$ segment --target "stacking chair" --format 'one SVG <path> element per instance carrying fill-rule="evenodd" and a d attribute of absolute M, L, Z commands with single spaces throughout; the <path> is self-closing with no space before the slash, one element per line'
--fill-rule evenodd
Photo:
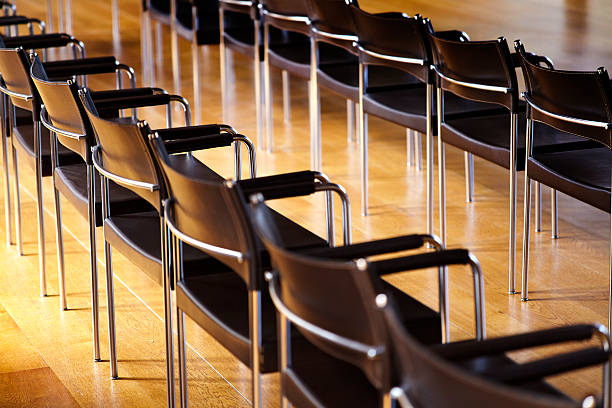
<path fill-rule="evenodd" d="M 449 144 L 510 170 L 509 185 L 509 293 L 515 293 L 516 212 L 516 182 L 517 172 L 524 170 L 524 143 L 525 127 L 521 125 L 525 116 L 524 107 L 519 100 L 518 82 L 515 69 L 518 65 L 517 61 L 510 53 L 506 40 L 501 37 L 496 40 L 486 41 L 460 41 L 445 39 L 428 30 L 435 64 L 433 66 L 438 78 L 437 99 L 437 125 L 440 138 L 438 145 L 440 222 L 440 234 L 443 242 L 446 242 L 446 234 L 445 155 L 445 144 Z M 470 114 L 455 114 L 446 111 L 446 95 L 451 93 L 462 98 L 488 103 L 493 107 L 502 107 L 502 111 L 474 115 Z M 578 147 L 586 143 L 578 137 L 549 128 L 542 130 L 541 138 L 537 142 L 538 149 L 565 150 Z M 547 58 L 533 55 L 532 59 L 542 64 L 551 64 Z"/>
<path fill-rule="evenodd" d="M 176 250 L 178 271 L 176 293 L 178 316 L 179 373 L 182 406 L 187 406 L 187 392 L 183 320 L 185 313 L 209 333 L 252 370 L 252 402 L 255 407 L 262 406 L 260 374 L 278 371 L 274 308 L 267 292 L 262 290 L 264 272 L 269 268 L 269 258 L 258 238 L 254 234 L 250 219 L 250 211 L 245 198 L 256 191 L 271 199 L 310 195 L 317 191 L 336 191 L 343 199 L 344 238 L 349 241 L 348 200 L 341 187 L 328 182 L 320 173 L 307 171 L 234 181 L 227 181 L 200 162 L 192 159 L 193 163 L 186 167 L 175 154 L 171 155 L 172 145 L 164 142 L 164 132 L 151 135 L 152 146 L 168 186 L 169 199 L 165 209 L 165 220 L 180 245 L 185 243 L 195 246 L 226 265 L 228 272 L 212 274 L 202 270 L 199 274 L 194 270 L 190 273 L 183 267 L 184 257 L 180 248 Z M 283 237 L 285 244 L 297 250 L 326 247 L 329 243 L 280 214 L 266 207 L 265 212 L 283 227 Z"/>
<path fill-rule="evenodd" d="M 99 340 L 98 281 L 96 247 L 96 227 L 102 226 L 101 199 L 100 184 L 92 164 L 91 149 L 95 144 L 94 134 L 78 95 L 79 86 L 71 81 L 50 81 L 40 60 L 34 55 L 31 66 L 30 74 L 43 104 L 41 111 L 41 123 L 51 132 L 51 153 L 55 206 L 56 230 L 60 299 L 62 309 L 67 309 L 65 285 L 65 273 L 60 195 L 64 196 L 89 223 L 89 233 L 94 349 L 94 360 L 100 361 Z M 161 90 L 150 88 L 130 89 L 92 92 L 92 96 L 100 105 L 104 104 L 125 109 L 168 103 L 171 97 Z M 149 204 L 137 195 L 113 182 L 109 182 L 110 207 L 112 212 L 118 215 L 149 210 Z M 80 163 L 61 165 L 57 161 L 58 142 L 64 147 L 80 155 L 82 159 Z"/>
<path fill-rule="evenodd" d="M 274 272 L 267 273 L 271 298 L 279 313 L 279 335 L 281 351 L 281 378 L 283 406 L 288 402 L 297 406 L 360 406 L 365 407 L 390 406 L 389 389 L 391 356 L 385 346 L 385 330 L 381 314 L 376 308 L 373 301 L 377 292 L 386 291 L 393 293 L 401 306 L 403 326 L 424 344 L 438 344 L 448 339 L 447 288 L 444 266 L 452 264 L 470 264 L 474 276 L 476 329 L 479 340 L 485 337 L 483 278 L 477 261 L 465 250 L 443 250 L 436 238 L 429 235 L 411 235 L 332 248 L 319 248 L 298 252 L 288 247 L 283 241 L 284 229 L 264 211 L 263 197 L 252 196 L 255 227 L 271 257 Z M 434 311 L 382 279 L 383 275 L 428 267 L 440 267 L 440 312 Z M 438 251 L 408 256 L 397 256 L 380 261 L 369 261 L 364 258 L 424 247 L 428 243 L 437 247 Z M 288 335 L 293 325 L 308 341 L 295 341 Z"/>
<path fill-rule="evenodd" d="M 527 135 L 525 155 L 526 164 L 525 177 L 525 195 L 523 245 L 522 286 L 521 295 L 522 300 L 528 300 L 531 180 L 542 183 L 606 212 L 610 213 L 610 180 L 612 157 L 611 146 L 612 110 L 610 106 L 612 99 L 612 89 L 607 71 L 603 67 L 591 72 L 555 70 L 538 66 L 533 62 L 521 43 L 517 41 L 515 46 L 526 82 L 526 91 L 523 95 L 529 106 L 527 113 Z M 591 148 L 579 147 L 571 149 L 542 150 L 539 146 L 549 129 L 578 135 L 582 140 L 591 140 Z"/>
<path fill-rule="evenodd" d="M 538 408 L 580 408 L 610 407 L 610 357 L 610 338 L 606 328 L 598 324 L 590 325 L 582 324 L 482 340 L 457 342 L 429 347 L 421 342 L 405 329 L 402 319 L 403 310 L 399 308 L 392 295 L 378 291 L 378 296 L 365 300 L 384 314 L 382 318 L 387 329 L 387 352 L 392 355 L 394 376 L 399 383 L 391 391 L 391 396 L 398 402 L 401 408 L 414 408 L 437 407 L 441 408 L 493 406 L 503 408 L 511 408 L 519 406 Z M 548 377 L 595 366 L 603 366 L 602 400 L 598 401 L 594 396 L 588 396 L 582 401 L 575 401 L 543 380 Z M 532 349 L 540 346 L 585 341 L 596 339 L 601 342 L 601 347 L 582 345 L 579 349 L 545 358 L 518 364 L 506 356 L 507 352 Z"/>
<path fill-rule="evenodd" d="M 179 61 L 180 57 L 178 39 L 178 35 L 191 42 L 192 63 L 195 122 L 200 124 L 202 103 L 201 105 L 200 64 L 200 45 L 219 44 L 219 6 L 217 0 L 173 0 L 171 10 L 171 18 L 173 22 L 172 39 L 172 45 L 173 73 L 175 84 L 180 84 L 180 74 Z M 161 47 L 158 46 L 158 56 L 161 55 Z M 174 92 L 179 92 L 178 87 Z"/>
<path fill-rule="evenodd" d="M 357 43 L 360 68 L 359 83 L 360 107 L 359 118 L 363 125 L 360 129 L 362 175 L 361 179 L 362 201 L 362 214 L 367 215 L 368 208 L 368 115 L 375 115 L 405 127 L 410 134 L 426 134 L 427 224 L 428 233 L 433 233 L 433 138 L 436 130 L 433 124 L 435 105 L 434 99 L 435 73 L 428 68 L 432 64 L 430 47 L 426 35 L 426 29 L 432 29 L 430 21 L 419 16 L 410 17 L 400 13 L 370 14 L 353 6 L 351 9 L 359 39 Z M 378 66 L 401 70 L 413 76 L 416 81 L 402 86 L 388 87 L 376 87 L 369 84 L 369 70 Z M 463 99 L 449 94 L 446 103 L 447 112 L 453 114 L 491 110 L 489 105 Z M 407 140 L 408 152 L 408 164 L 417 151 L 418 163 L 422 158 L 420 136 Z M 467 34 L 456 30 L 436 32 L 437 36 L 460 41 L 469 41 Z M 468 187 L 473 186 L 472 168 L 473 158 L 466 153 L 466 179 Z M 468 188 L 468 202 L 472 199 Z M 405 39 L 398 43 L 397 38 Z"/>
<path fill-rule="evenodd" d="M 169 260 L 172 256 L 165 221 L 164 201 L 166 197 L 166 189 L 160 170 L 151 154 L 147 139 L 152 132 L 146 122 L 131 118 L 109 119 L 102 118 L 115 104 L 94 102 L 89 91 L 80 89 L 79 94 L 95 133 L 98 145 L 92 149 L 92 163 L 101 176 L 102 209 L 107 287 L 111 376 L 118 379 L 112 260 L 112 248 L 116 249 L 152 279 L 163 286 L 166 335 L 168 406 L 174 406 L 174 369 L 171 312 L 172 308 L 171 289 L 172 281 Z M 131 190 L 151 205 L 150 210 L 137 213 L 117 214 L 111 212 L 109 184 L 110 180 Z M 233 130 L 225 126 L 192 126 L 187 127 L 157 130 L 169 135 L 177 149 L 184 144 L 185 135 L 204 139 L 211 134 L 218 139 L 244 141 L 239 137 L 235 136 Z M 196 248 L 185 244 L 183 255 L 185 269 L 189 271 L 218 271 L 221 265 Z M 187 114 L 184 122 L 190 123 L 188 103 L 181 97 L 170 95 L 170 101 L 182 104 Z M 189 167 L 193 161 L 192 155 L 177 155 L 177 160 L 183 165 Z"/>
<path fill-rule="evenodd" d="M 154 78 L 155 73 L 154 52 L 154 48 L 157 48 L 157 60 L 158 66 L 161 65 L 161 59 L 163 55 L 162 48 L 162 24 L 170 28 L 172 24 L 171 14 L 172 0 L 142 0 L 141 28 L 141 53 L 142 75 L 143 83 L 147 85 L 151 86 L 156 82 Z M 152 21 L 155 21 L 155 44 L 154 46 Z M 175 82 L 174 87 L 177 88 L 181 86 Z"/>
<path fill-rule="evenodd" d="M 23 253 L 21 230 L 21 213 L 18 166 L 19 160 L 23 160 L 35 170 L 36 182 L 36 197 L 37 205 L 39 266 L 41 285 L 41 295 L 46 297 L 46 265 L 44 231 L 43 192 L 42 177 L 52 176 L 52 168 L 50 136 L 46 128 L 42 128 L 40 120 L 41 101 L 30 77 L 30 61 L 23 48 L 34 49 L 45 47 L 58 47 L 75 44 L 84 52 L 82 43 L 70 36 L 62 34 L 44 36 L 41 40 L 37 36 L 15 37 L 4 40 L 3 46 L 19 48 L 0 48 L 0 73 L 4 82 L 0 91 L 10 99 L 8 114 L 10 120 L 9 131 L 11 140 L 13 165 L 13 177 L 15 189 L 15 220 L 16 238 L 19 254 Z M 113 57 L 99 57 L 93 58 L 46 62 L 45 69 L 51 78 L 72 78 L 83 75 L 120 72 L 126 70 L 133 76 L 130 68 L 120 63 Z M 57 152 L 58 163 L 68 165 L 81 162 L 81 157 L 69 149 L 60 146 Z"/>

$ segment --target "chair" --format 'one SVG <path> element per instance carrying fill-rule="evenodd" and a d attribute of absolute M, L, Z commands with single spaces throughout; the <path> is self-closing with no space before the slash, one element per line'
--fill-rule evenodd
<path fill-rule="evenodd" d="M 49 133 L 42 129 L 40 119 L 41 101 L 29 75 L 30 61 L 24 49 L 32 49 L 44 47 L 57 47 L 75 44 L 84 52 L 82 43 L 70 36 L 63 34 L 54 34 L 40 39 L 36 36 L 17 37 L 5 39 L 1 46 L 20 48 L 0 48 L 0 72 L 4 84 L 0 89 L 10 100 L 8 115 L 10 122 L 9 126 L 12 150 L 13 168 L 13 180 L 15 187 L 15 227 L 19 254 L 23 253 L 21 230 L 21 211 L 19 185 L 18 162 L 22 160 L 35 170 L 38 231 L 39 266 L 41 285 L 41 296 L 46 296 L 46 264 L 44 234 L 43 197 L 42 177 L 52 176 L 51 149 Z M 62 61 L 46 62 L 45 67 L 48 75 L 54 78 L 75 78 L 75 76 L 104 73 L 116 73 L 130 68 L 121 64 L 113 57 L 98 57 L 94 58 Z M 78 163 L 82 160 L 79 155 L 66 148 L 60 147 L 57 153 L 59 163 L 67 165 Z"/>
<path fill-rule="evenodd" d="M 153 150 L 167 182 L 169 199 L 165 208 L 165 221 L 178 240 L 177 280 L 176 293 L 178 316 L 179 373 L 182 406 L 187 406 L 187 384 L 183 322 L 185 313 L 252 370 L 252 402 L 255 407 L 262 406 L 260 374 L 278 371 L 274 308 L 267 293 L 262 290 L 264 271 L 269 268 L 269 257 L 252 229 L 249 210 L 245 197 L 251 193 L 260 192 L 270 198 L 279 198 L 308 195 L 318 191 L 337 191 L 343 198 L 344 237 L 349 241 L 348 200 L 340 187 L 327 181 L 323 175 L 307 171 L 234 181 L 227 181 L 194 158 L 189 166 L 182 164 L 169 142 L 164 143 L 164 133 L 151 134 Z M 299 250 L 328 246 L 326 241 L 273 210 L 266 208 L 267 214 L 283 226 L 283 237 L 287 245 Z M 193 245 L 224 264 L 229 272 L 213 274 L 189 272 L 182 268 L 181 243 Z"/>
<path fill-rule="evenodd" d="M 612 157 L 610 131 L 612 119 L 612 110 L 609 105 L 612 100 L 612 89 L 607 71 L 603 68 L 591 72 L 573 71 L 564 71 L 541 67 L 534 63 L 519 41 L 515 41 L 515 47 L 526 82 L 526 91 L 523 95 L 529 106 L 526 119 L 527 127 L 525 158 L 526 163 L 525 178 L 525 193 L 522 278 L 521 300 L 528 300 L 529 248 L 530 232 L 531 180 L 542 183 L 606 212 L 610 213 L 610 179 Z M 569 149 L 545 150 L 538 147 L 550 129 L 575 135 L 582 140 L 591 140 L 590 145 Z"/>
<path fill-rule="evenodd" d="M 163 47 L 161 26 L 162 24 L 170 28 L 173 26 L 171 15 L 171 9 L 174 2 L 171 0 L 142 0 L 141 29 L 141 58 L 143 83 L 152 87 L 155 83 L 154 72 L 155 62 L 158 66 L 162 66 Z M 155 47 L 153 41 L 153 32 L 152 21 L 155 21 Z M 157 60 L 154 62 L 154 48 L 157 48 Z M 175 80 L 174 86 L 177 93 L 180 86 Z"/>
<path fill-rule="evenodd" d="M 174 406 L 174 369 L 171 314 L 172 308 L 171 286 L 173 282 L 170 272 L 173 254 L 165 221 L 164 202 L 167 192 L 161 172 L 151 154 L 147 139 L 152 132 L 146 122 L 131 118 L 107 119 L 101 117 L 105 110 L 113 109 L 114 104 L 94 103 L 88 90 L 80 90 L 79 94 L 96 135 L 97 145 L 92 152 L 92 163 L 101 176 L 102 206 L 108 305 L 110 360 L 112 378 L 118 378 L 117 363 L 112 261 L 112 248 L 116 249 L 152 279 L 163 286 L 165 308 L 167 383 L 168 406 Z M 115 214 L 110 211 L 109 181 L 114 181 L 137 194 L 152 206 L 151 210 L 138 213 Z M 205 139 L 212 134 L 213 139 L 229 140 L 228 146 L 235 138 L 233 130 L 226 126 L 212 125 L 156 130 L 170 135 L 177 149 L 184 145 L 185 135 Z M 222 269 L 222 265 L 196 248 L 185 244 L 183 253 L 184 265 L 187 271 L 209 270 L 213 274 Z M 189 107 L 182 97 L 170 95 L 171 100 L 182 104 L 186 111 L 186 123 L 190 124 Z M 189 166 L 193 161 L 192 155 L 181 155 L 176 157 L 182 165 Z"/>
<path fill-rule="evenodd" d="M 436 407 L 442 408 L 459 407 L 493 406 L 503 408 L 522 406 L 536 408 L 593 408 L 597 406 L 610 407 L 610 339 L 607 329 L 601 325 L 574 325 L 484 340 L 468 341 L 431 346 L 423 344 L 404 328 L 401 318 L 402 313 L 392 295 L 379 291 L 376 297 L 367 300 L 381 311 L 388 336 L 387 350 L 393 357 L 393 370 L 399 384 L 391 389 L 391 396 L 398 401 L 401 408 L 413 408 Z M 578 403 L 543 380 L 547 377 L 598 365 L 603 366 L 602 402 L 598 405 L 594 396 L 588 396 Z M 504 353 L 548 345 L 590 340 L 595 338 L 601 341 L 601 347 L 584 345 L 580 349 L 546 358 L 519 364 L 512 361 Z"/>
<path fill-rule="evenodd" d="M 173 0 L 171 10 L 171 18 L 174 22 L 174 26 L 172 32 L 172 45 L 173 75 L 175 79 L 175 84 L 180 84 L 178 36 L 181 36 L 191 42 L 193 82 L 193 86 L 195 113 L 195 122 L 200 124 L 202 107 L 201 98 L 200 73 L 200 57 L 199 46 L 213 44 L 219 44 L 219 6 L 217 0 Z"/>
<path fill-rule="evenodd" d="M 65 273 L 60 195 L 64 196 L 89 223 L 90 262 L 92 291 L 92 311 L 94 346 L 94 361 L 100 361 L 99 338 L 98 283 L 96 245 L 96 227 L 102 226 L 101 199 L 100 185 L 91 158 L 91 149 L 95 144 L 94 134 L 78 95 L 79 86 L 71 81 L 50 81 L 40 60 L 34 55 L 30 70 L 30 74 L 43 105 L 41 109 L 41 122 L 51 133 L 51 154 L 56 222 L 56 235 L 61 309 L 67 309 L 65 282 Z M 92 92 L 93 98 L 99 102 L 104 101 L 125 109 L 151 105 L 155 103 L 163 105 L 169 103 L 169 96 L 160 90 L 149 88 L 132 89 Z M 123 214 L 149 210 L 149 205 L 137 195 L 113 182 L 109 183 L 110 207 L 114 214 Z M 80 155 L 82 159 L 80 163 L 61 165 L 57 162 L 58 142 L 64 147 Z"/>
<path fill-rule="evenodd" d="M 390 375 L 391 356 L 385 346 L 385 330 L 382 317 L 372 301 L 378 291 L 389 291 L 395 295 L 402 309 L 402 325 L 424 344 L 437 344 L 448 339 L 448 311 L 445 264 L 470 264 L 474 274 L 476 325 L 479 338 L 485 337 L 483 279 L 477 261 L 464 250 L 443 250 L 436 238 L 428 235 L 411 235 L 333 248 L 317 248 L 306 251 L 295 251 L 283 243 L 284 229 L 264 211 L 263 197 L 252 196 L 255 228 L 271 256 L 273 271 L 266 274 L 271 297 L 280 315 L 279 332 L 281 352 L 281 378 L 283 406 L 288 402 L 297 406 L 324 406 L 328 407 L 355 406 L 390 406 L 389 389 L 393 379 Z M 382 275 L 429 267 L 440 267 L 440 312 L 434 311 L 382 279 Z M 380 261 L 366 261 L 366 257 L 420 248 L 429 243 L 438 248 L 435 252 L 390 258 Z M 309 341 L 295 341 L 289 336 L 292 325 Z"/>
<path fill-rule="evenodd" d="M 426 134 L 427 224 L 427 232 L 433 234 L 433 138 L 436 131 L 434 124 L 435 98 L 434 94 L 435 80 L 435 73 L 428 69 L 432 62 L 430 45 L 426 36 L 426 30 L 433 30 L 430 21 L 419 16 L 410 17 L 402 13 L 371 14 L 352 6 L 352 13 L 359 39 L 356 46 L 359 52 L 360 73 L 359 78 L 360 111 L 359 116 L 364 125 L 360 130 L 362 172 L 361 176 L 362 204 L 362 214 L 368 215 L 368 115 L 374 115 L 393 122 L 407 128 L 409 136 L 420 135 L 414 140 L 407 138 L 408 153 L 408 165 L 416 150 L 418 167 L 421 168 L 421 147 L 420 134 Z M 403 71 L 411 75 L 415 79 L 412 83 L 391 87 L 377 87 L 369 84 L 369 70 L 380 66 Z M 449 95 L 446 104 L 448 112 L 455 114 L 491 110 L 491 106 Z M 469 187 L 473 186 L 473 159 L 471 155 L 466 154 L 466 183 L 468 187 L 468 201 L 471 201 L 471 191 Z M 469 39 L 465 33 L 455 30 L 436 32 L 438 36 L 461 41 Z M 404 38 L 404 41 L 398 42 L 396 38 Z"/>
<path fill-rule="evenodd" d="M 443 38 L 428 30 L 435 63 L 433 67 L 438 77 L 437 98 L 437 125 L 440 138 L 438 145 L 440 222 L 440 234 L 443 242 L 446 242 L 445 145 L 449 144 L 510 170 L 509 181 L 509 293 L 515 293 L 516 212 L 516 182 L 517 172 L 524 170 L 524 137 L 525 127 L 519 125 L 525 116 L 523 104 L 519 101 L 518 82 L 516 73 L 517 61 L 510 53 L 506 40 L 501 37 L 496 40 L 486 41 L 455 41 Z M 475 115 L 454 114 L 446 111 L 446 95 L 451 93 L 462 98 L 488 103 L 493 107 L 501 107 L 501 111 Z M 584 139 L 551 129 L 545 129 L 541 138 L 538 142 L 538 147 L 544 149 L 571 149 L 584 145 Z M 533 56 L 540 63 L 549 64 L 547 57 Z"/>

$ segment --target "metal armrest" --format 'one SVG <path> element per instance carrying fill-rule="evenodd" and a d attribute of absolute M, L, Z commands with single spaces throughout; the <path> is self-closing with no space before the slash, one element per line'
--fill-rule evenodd
<path fill-rule="evenodd" d="M 119 63 L 114 56 L 109 56 L 105 57 L 85 58 L 80 59 L 56 61 L 50 62 L 44 62 L 43 64 L 45 71 L 49 77 L 60 78 L 68 78 L 77 75 L 87 75 L 109 73 L 115 73 L 119 68 Z"/>
<path fill-rule="evenodd" d="M 331 248 L 331 247 L 309 249 L 301 252 L 307 255 L 311 256 L 336 259 L 343 259 L 348 260 L 384 254 L 419 248 L 426 243 L 430 243 L 439 248 L 443 248 L 438 238 L 427 234 L 414 234 L 378 240 L 355 244 Z"/>
<path fill-rule="evenodd" d="M 0 26 L 9 26 L 29 24 L 35 23 L 41 27 L 41 30 L 44 31 L 45 23 L 38 19 L 34 18 L 30 18 L 25 16 L 19 15 L 12 16 L 0 16 Z"/>
<path fill-rule="evenodd" d="M 143 88 L 132 88 L 118 89 L 99 91 L 93 91 L 90 93 L 93 101 L 95 102 L 100 100 L 136 96 L 148 96 L 160 93 L 166 93 L 162 89 L 149 87 L 145 87 Z"/>
<path fill-rule="evenodd" d="M 528 348 L 560 343 L 564 342 L 586 340 L 590 339 L 595 335 L 606 336 L 607 331 L 601 325 L 585 324 L 575 325 L 536 331 L 534 332 L 524 333 L 479 341 L 472 340 L 431 346 L 431 349 L 437 354 L 443 358 L 449 360 L 460 360 L 496 354 Z"/>
<path fill-rule="evenodd" d="M 208 124 L 206 125 L 202 125 L 181 127 L 158 129 L 154 130 L 160 138 L 167 144 L 166 142 L 194 138 L 204 136 L 221 134 L 222 126 L 217 124 Z"/>

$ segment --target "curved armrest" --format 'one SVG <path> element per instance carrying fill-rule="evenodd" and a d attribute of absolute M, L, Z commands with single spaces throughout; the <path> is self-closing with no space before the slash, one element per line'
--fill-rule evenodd
<path fill-rule="evenodd" d="M 208 124 L 206 125 L 202 125 L 181 127 L 158 129 L 154 130 L 164 142 L 193 138 L 210 135 L 217 135 L 221 133 L 221 125 L 215 124 Z"/>
<path fill-rule="evenodd" d="M 608 363 L 610 358 L 610 352 L 594 347 L 567 353 L 522 364 L 503 367 L 496 367 L 490 371 L 479 373 L 488 379 L 508 384 L 520 384 L 542 379 L 549 376 L 601 364 Z"/>
<path fill-rule="evenodd" d="M 100 112 L 116 111 L 122 109 L 136 108 L 141 107 L 166 105 L 169 104 L 171 100 L 171 96 L 167 94 L 156 94 L 152 95 L 138 95 L 125 97 L 101 99 L 94 102 L 96 109 Z"/>
<path fill-rule="evenodd" d="M 449 265 L 466 265 L 471 263 L 469 251 L 465 249 L 453 249 L 449 250 L 445 250 L 384 260 L 369 262 L 370 269 L 379 275 L 387 274 L 411 270 L 421 269 L 431 267 L 437 267 Z"/>
<path fill-rule="evenodd" d="M 25 49 L 41 49 L 57 47 L 62 47 L 72 43 L 79 42 L 69 35 L 64 33 L 52 33 L 48 34 L 31 35 L 8 37 L 2 37 L 6 48 L 11 48 L 22 47 Z"/>
<path fill-rule="evenodd" d="M 599 332 L 598 326 L 586 324 L 579 324 L 570 326 L 555 328 L 520 334 L 495 338 L 479 341 L 471 340 L 431 346 L 431 348 L 434 352 L 443 358 L 449 360 L 460 360 L 496 354 L 528 348 L 571 341 L 589 340 L 593 335 Z"/>
<path fill-rule="evenodd" d="M 554 69 L 554 65 L 552 60 L 548 57 L 543 55 L 539 55 L 530 52 L 526 52 L 527 59 L 531 62 L 537 65 L 547 67 L 545 68 Z M 516 52 L 511 54 L 512 62 L 515 68 L 520 67 L 520 61 L 518 56 Z"/>
<path fill-rule="evenodd" d="M 349 260 L 352 259 L 363 258 L 371 256 L 419 248 L 423 246 L 426 241 L 430 241 L 431 237 L 427 235 L 417 234 L 409 235 L 360 243 L 345 246 L 316 248 L 301 252 L 307 255 L 318 257 Z"/>
<path fill-rule="evenodd" d="M 92 91 L 90 94 L 94 102 L 100 101 L 106 99 L 110 99 L 123 97 L 140 96 L 148 96 L 153 95 L 162 91 L 158 88 L 145 87 L 143 88 L 130 88 L 118 89 L 99 91 Z"/>
<path fill-rule="evenodd" d="M 199 136 L 187 139 L 179 139 L 167 141 L 164 143 L 167 151 L 170 154 L 189 152 L 200 150 L 229 146 L 233 143 L 234 139 L 233 135 L 227 134 L 211 134 L 207 135 Z"/>
<path fill-rule="evenodd" d="M 77 75 L 87 75 L 107 73 L 114 73 L 118 69 L 119 64 L 115 57 L 111 56 L 106 57 L 84 58 L 80 59 L 45 62 L 43 64 L 45 71 L 49 77 L 58 78 L 68 78 Z"/>
<path fill-rule="evenodd" d="M 309 195 L 314 193 L 316 181 L 314 172 L 310 171 L 302 171 L 298 172 L 288 173 L 270 176 L 247 179 L 237 181 L 244 194 L 246 200 L 252 195 L 258 193 L 262 194 L 265 200 Z"/>

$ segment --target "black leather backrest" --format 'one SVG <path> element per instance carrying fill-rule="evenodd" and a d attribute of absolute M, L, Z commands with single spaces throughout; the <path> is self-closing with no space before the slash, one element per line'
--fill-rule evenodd
<path fill-rule="evenodd" d="M 279 14 L 287 15 L 292 16 L 304 16 L 308 15 L 307 1 L 303 0 L 263 0 L 259 2 L 269 11 Z"/>
<path fill-rule="evenodd" d="M 486 102 L 501 104 L 515 113 L 518 109 L 518 88 L 516 72 L 513 66 L 507 42 L 504 38 L 488 41 L 455 41 L 440 38 L 429 29 L 428 36 L 431 46 L 435 65 L 442 74 L 453 79 L 464 82 L 507 88 L 510 90 L 506 93 L 477 89 L 455 84 L 445 80 L 441 80 L 441 84 L 444 89 L 466 98 Z"/>
<path fill-rule="evenodd" d="M 90 146 L 94 144 L 93 134 L 80 100 L 78 96 L 78 85 L 70 81 L 49 81 L 39 57 L 35 57 L 32 62 L 30 73 L 35 86 L 47 111 L 48 118 L 55 127 L 69 132 L 86 135 L 84 139 L 77 140 L 57 133 L 58 141 L 71 150 L 81 155 L 86 162 L 90 163 Z"/>
<path fill-rule="evenodd" d="M 145 121 L 138 122 L 130 118 L 123 118 L 108 120 L 100 118 L 96 111 L 88 90 L 80 91 L 80 97 L 94 131 L 98 145 L 102 148 L 99 152 L 99 157 L 104 169 L 118 176 L 132 180 L 148 183 L 159 186 L 158 190 L 150 191 L 145 189 L 126 186 L 151 204 L 159 211 L 161 206 L 163 184 L 160 183 L 159 171 L 150 151 L 146 138 L 150 131 Z"/>
<path fill-rule="evenodd" d="M 386 55 L 423 60 L 424 64 L 420 65 L 408 63 L 402 63 L 377 59 L 370 61 L 398 68 L 411 73 L 426 83 L 428 76 L 428 69 L 431 58 L 427 40 L 424 36 L 424 20 L 419 16 L 410 17 L 401 13 L 388 13 L 377 15 L 366 12 L 354 6 L 350 6 L 360 45 L 368 50 Z"/>
<path fill-rule="evenodd" d="M 390 294 L 390 301 L 384 312 L 384 318 L 388 331 L 389 347 L 391 358 L 401 380 L 402 386 L 414 408 L 425 408 L 429 407 L 444 408 L 467 407 L 485 407 L 508 408 L 524 407 L 537 408 L 578 408 L 579 405 L 570 401 L 544 394 L 537 394 L 515 387 L 511 388 L 507 386 L 492 383 L 474 375 L 442 359 L 423 346 L 406 332 L 398 316 L 397 310 L 394 305 Z"/>
<path fill-rule="evenodd" d="M 295 314 L 314 325 L 349 339 L 377 347 L 383 347 L 385 340 L 381 313 L 374 308 L 375 283 L 368 271 L 358 269 L 355 262 L 335 261 L 303 256 L 288 251 L 279 245 L 280 235 L 272 218 L 268 215 L 263 204 L 256 204 L 253 210 L 253 220 L 254 226 L 270 255 L 273 267 L 280 275 L 281 294 L 283 303 Z M 385 386 L 386 378 L 385 354 L 370 360 L 366 355 L 348 349 L 336 343 L 301 329 L 304 335 L 316 346 L 338 358 L 349 362 L 361 368 L 375 387 L 380 389 Z"/>
<path fill-rule="evenodd" d="M 29 75 L 29 60 L 25 51 L 21 48 L 14 49 L 10 48 L 0 48 L 0 74 L 4 81 L 6 88 L 10 91 L 26 95 L 31 95 L 34 99 L 31 101 L 25 101 L 19 98 L 11 97 L 11 100 L 14 106 L 31 111 L 38 121 L 39 115 L 38 103 L 39 99 Z"/>
<path fill-rule="evenodd" d="M 356 35 L 356 29 L 352 17 L 352 13 L 349 6 L 345 0 L 309 0 L 309 17 L 313 25 L 324 31 L 336 34 Z M 356 0 L 349 2 L 357 6 Z"/>
<path fill-rule="evenodd" d="M 245 211 L 244 204 L 236 198 L 231 188 L 222 177 L 196 159 L 181 155 L 180 157 L 168 155 L 161 139 L 155 137 L 151 142 L 153 153 L 160 166 L 164 178 L 167 184 L 168 194 L 172 201 L 170 206 L 172 221 L 181 232 L 197 240 L 210 245 L 243 253 L 247 257 L 254 253 L 252 242 L 253 235 Z M 230 266 L 240 275 L 248 286 L 250 282 L 249 269 L 252 260 L 241 262 L 225 256 L 220 256 L 211 250 L 209 254 Z"/>
<path fill-rule="evenodd" d="M 535 104 L 547 111 L 559 115 L 599 122 L 612 123 L 612 89 L 607 71 L 603 67 L 595 71 L 566 71 L 544 68 L 529 61 L 523 45 L 517 42 L 515 46 L 524 76 L 528 95 Z M 531 109 L 532 118 L 561 130 L 592 139 L 604 144 L 612 149 L 612 130 L 596 127 L 573 123 L 555 118 L 540 112 L 535 109 Z"/>

